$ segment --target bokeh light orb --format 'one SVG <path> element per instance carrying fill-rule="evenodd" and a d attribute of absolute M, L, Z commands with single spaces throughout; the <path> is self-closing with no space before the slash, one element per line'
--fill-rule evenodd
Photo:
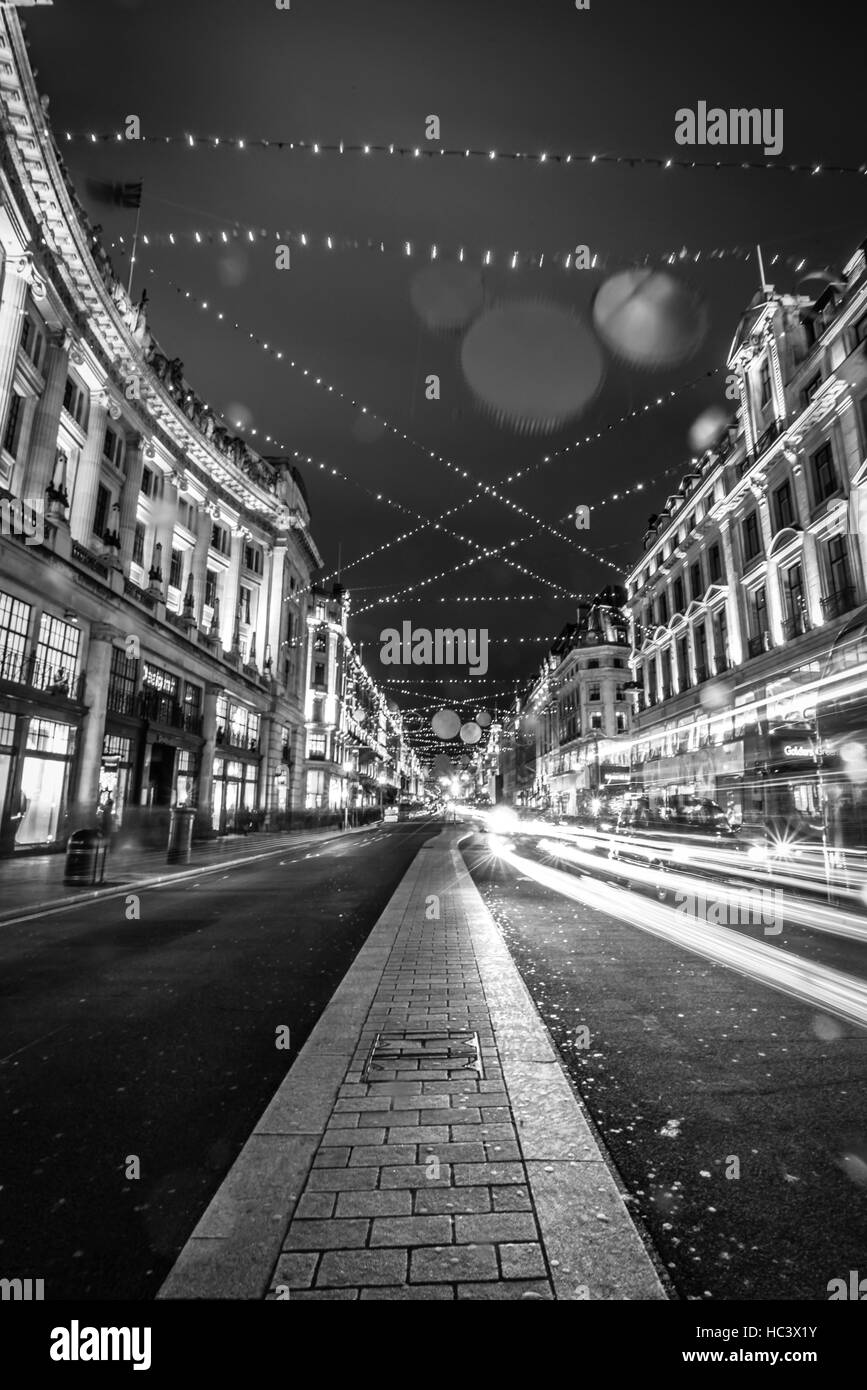
<path fill-rule="evenodd" d="M 729 423 L 729 417 L 721 407 L 713 406 L 701 413 L 690 427 L 688 438 L 691 449 L 697 454 L 703 453 L 710 448 L 717 442 Z"/>
<path fill-rule="evenodd" d="M 460 737 L 463 743 L 471 745 L 477 744 L 480 740 L 482 736 L 482 730 L 476 721 L 469 721 L 460 728 Z"/>
<path fill-rule="evenodd" d="M 231 429 L 247 430 L 251 427 L 253 419 L 253 412 L 249 407 L 238 401 L 232 401 L 227 404 L 224 414 L 226 422 Z"/>
<path fill-rule="evenodd" d="M 704 338 L 708 324 L 707 313 L 701 301 L 682 283 L 667 273 L 649 268 L 640 268 L 619 272 L 605 281 L 596 294 L 593 305 L 593 319 L 597 332 L 612 354 L 632 366 L 659 371 L 678 365 L 694 355 Z"/>
<path fill-rule="evenodd" d="M 480 272 L 457 261 L 435 261 L 417 272 L 411 281 L 410 298 L 414 309 L 427 328 L 436 332 L 456 332 L 467 326 L 482 310 L 484 303 L 484 286 Z"/>
<path fill-rule="evenodd" d="M 453 739 L 459 734 L 462 722 L 459 715 L 454 711 L 446 709 L 441 709 L 432 717 L 431 726 L 435 735 L 441 740 L 446 741 Z"/>
<path fill-rule="evenodd" d="M 217 274 L 220 284 L 227 288 L 237 288 L 247 279 L 249 267 L 249 259 L 244 251 L 234 249 L 220 256 L 217 262 Z"/>
<path fill-rule="evenodd" d="M 475 722 L 482 728 L 489 728 L 492 722 L 492 715 L 486 710 L 480 710 L 475 717 Z"/>
<path fill-rule="evenodd" d="M 575 314 L 542 300 L 527 299 L 501 303 L 484 312 L 468 330 L 461 347 L 461 366 L 467 384 L 477 403 L 498 421 L 521 433 L 550 433 L 580 413 L 597 394 L 605 371 L 602 355 L 590 330 Z"/>

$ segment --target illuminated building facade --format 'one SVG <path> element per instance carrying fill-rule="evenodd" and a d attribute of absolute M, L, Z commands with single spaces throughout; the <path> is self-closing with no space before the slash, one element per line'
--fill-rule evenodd
<path fill-rule="evenodd" d="M 0 548 L 0 847 L 5 854 L 62 843 L 72 828 L 95 823 L 163 843 L 170 807 L 195 806 L 200 834 L 284 823 L 303 800 L 305 644 L 310 577 L 323 563 L 310 533 L 310 516 L 301 476 L 285 461 L 263 459 L 229 431 L 187 382 L 182 363 L 163 354 L 149 327 L 146 300 L 133 304 L 115 275 L 69 180 L 39 100 L 15 10 L 0 13 L 0 86 L 5 118 L 0 157 L 0 489 L 4 522 Z M 38 532 L 20 525 L 23 514 L 41 521 Z"/>
<path fill-rule="evenodd" d="M 831 696 L 839 674 L 835 651 L 844 635 L 847 650 L 867 618 L 867 261 L 862 243 L 837 279 L 829 282 L 818 297 L 782 294 L 765 284 L 742 317 L 728 356 L 729 380 L 741 400 L 734 420 L 717 445 L 694 462 L 644 535 L 644 555 L 628 577 L 636 679 L 640 687 L 633 765 L 635 776 L 657 800 L 693 795 L 715 799 L 744 822 L 791 813 L 808 822 L 834 822 L 839 751 Z M 863 685 L 867 666 L 846 674 Z M 864 786 L 849 788 L 860 805 Z M 867 722 L 862 694 L 859 723 Z M 852 697 L 847 704 L 851 739 Z"/>

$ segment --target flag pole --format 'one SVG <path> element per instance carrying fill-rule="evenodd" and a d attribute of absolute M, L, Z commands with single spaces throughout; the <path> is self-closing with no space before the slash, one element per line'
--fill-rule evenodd
<path fill-rule="evenodd" d="M 132 287 L 136 261 L 137 246 L 139 234 L 142 203 L 142 198 L 140 197 L 138 204 L 132 251 L 130 265 L 127 292 L 131 302 L 132 300 Z"/>

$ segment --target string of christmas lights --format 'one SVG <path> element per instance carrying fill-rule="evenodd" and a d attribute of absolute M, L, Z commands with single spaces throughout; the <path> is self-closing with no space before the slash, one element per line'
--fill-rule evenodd
<path fill-rule="evenodd" d="M 534 269 L 541 270 L 548 266 L 567 271 L 592 269 L 602 272 L 652 263 L 670 265 L 738 261 L 745 263 L 756 260 L 756 249 L 740 247 L 693 250 L 683 246 L 677 251 L 642 252 L 630 257 L 594 252 L 589 266 L 579 266 L 575 247 L 548 252 L 488 247 L 470 252 L 464 245 L 448 248 L 437 242 L 420 242 L 409 239 L 391 242 L 381 239 L 329 234 L 318 234 L 292 228 L 274 230 L 233 224 L 228 229 L 199 231 L 191 230 L 141 233 L 140 241 L 144 247 L 176 247 L 186 244 L 196 247 L 221 248 L 234 242 L 259 247 L 272 242 L 303 250 L 333 252 L 366 251 L 409 259 L 437 260 L 444 259 L 486 267 L 515 270 Z M 780 262 L 797 273 L 807 268 L 807 258 L 768 252 L 766 263 L 770 268 Z M 109 248 L 126 252 L 127 238 L 119 234 Z"/>
<path fill-rule="evenodd" d="M 646 403 L 640 410 L 632 410 L 618 417 L 595 435 L 586 435 L 583 441 L 577 440 L 546 456 L 538 463 L 508 476 L 505 480 L 511 482 L 551 462 L 573 448 L 582 447 L 641 414 L 650 410 L 661 407 L 709 377 L 718 374 L 724 368 L 716 368 L 692 379 L 681 387 L 672 389 L 662 397 L 658 397 L 655 402 Z M 439 530 L 438 523 L 475 502 L 482 493 L 497 495 L 496 488 L 474 480 L 476 492 L 464 502 L 440 514 L 435 518 L 423 518 L 420 526 L 414 528 L 395 540 L 374 548 L 356 559 L 347 563 L 342 569 L 347 570 L 388 548 L 393 544 L 398 544 L 431 526 Z M 622 569 L 610 561 L 576 542 L 570 537 L 566 537 L 560 532 L 503 497 L 504 504 L 528 516 L 579 551 L 614 570 L 618 575 L 622 575 Z M 427 455 L 435 458 L 453 471 L 462 472 L 465 478 L 470 476 L 466 470 L 461 470 L 444 457 L 437 455 L 403 433 L 396 427 L 374 415 L 353 399 L 349 403 L 380 423 L 388 430 L 421 450 Z M 603 507 L 610 501 L 618 501 L 644 489 L 645 482 L 640 482 L 610 495 L 597 504 L 590 504 L 591 512 L 597 506 Z M 248 337 L 279 360 L 283 360 L 284 354 L 249 332 Z M 185 298 L 192 299 L 192 292 L 184 289 L 170 279 L 166 282 Z M 680 466 L 667 469 L 646 482 L 656 482 L 678 471 Z M 285 444 L 268 435 L 264 435 L 266 442 L 275 444 L 279 448 L 286 448 Z M 318 582 L 327 582 L 339 573 L 335 571 Z M 235 428 L 244 430 L 241 422 L 232 422 Z M 221 312 L 217 312 L 218 320 L 225 321 L 225 315 Z M 248 432 L 255 438 L 258 432 L 254 427 Z M 201 301 L 202 309 L 208 309 L 207 301 Z M 337 393 L 344 400 L 351 399 L 341 392 Z M 315 385 L 322 385 L 322 378 L 316 378 Z M 233 327 L 238 331 L 243 331 L 237 322 Z M 302 369 L 305 376 L 309 376 L 309 369 Z M 347 476 L 339 474 L 339 470 L 332 470 L 336 476 Z M 328 391 L 333 392 L 335 388 L 329 384 Z M 561 520 L 566 521 L 570 514 L 566 514 Z M 392 505 L 399 508 L 399 504 L 388 501 Z M 320 469 L 325 469 L 327 465 L 319 464 Z M 150 275 L 156 273 L 151 266 Z M 294 450 L 294 457 L 300 457 L 298 453 Z M 376 500 L 381 500 L 378 494 Z"/>
<path fill-rule="evenodd" d="M 450 569 L 444 570 L 395 591 L 390 595 L 370 601 L 356 610 L 357 616 L 384 604 L 389 604 L 408 593 L 413 593 L 429 585 L 481 562 L 486 559 L 501 558 L 526 576 L 540 581 L 555 589 L 572 599 L 589 598 L 593 596 L 587 593 L 581 594 L 571 591 L 553 581 L 546 579 L 516 562 L 510 562 L 501 552 L 508 548 L 512 548 L 530 538 L 536 533 L 534 531 L 506 542 L 502 546 L 494 548 L 484 548 L 482 556 L 474 556 Z"/>
<path fill-rule="evenodd" d="M 424 455 L 472 484 L 478 494 L 492 497 L 503 506 L 531 520 L 538 529 L 545 530 L 577 551 L 621 575 L 623 571 L 619 566 L 580 543 L 501 493 L 495 484 L 486 483 L 453 461 L 422 444 L 385 418 L 377 414 L 320 376 L 313 376 L 311 370 L 286 357 L 285 352 L 274 347 L 237 323 L 226 319 L 224 313 L 212 310 L 208 300 L 199 300 L 199 306 L 203 311 L 216 313 L 217 319 L 243 334 L 275 360 L 282 362 L 308 379 L 311 384 L 349 404 Z M 182 298 L 194 301 L 193 292 L 167 277 L 166 282 Z M 157 275 L 151 266 L 150 275 Z M 278 447 L 286 447 L 278 442 Z"/>
<path fill-rule="evenodd" d="M 178 145 L 193 149 L 248 151 L 253 149 L 309 153 L 315 157 L 336 154 L 422 159 L 453 158 L 491 162 L 506 161 L 536 164 L 581 165 L 611 165 L 635 167 L 717 170 L 725 169 L 772 170 L 789 173 L 867 175 L 867 162 L 857 166 L 835 165 L 822 161 L 805 163 L 785 163 L 766 159 L 705 161 L 676 157 L 664 157 L 632 154 L 536 152 L 444 147 L 438 142 L 406 146 L 396 143 L 356 143 L 340 140 L 334 143 L 315 141 L 196 135 L 191 133 L 160 135 L 139 134 L 135 139 L 128 138 L 125 131 L 95 132 L 77 132 L 65 131 L 65 143 Z"/>

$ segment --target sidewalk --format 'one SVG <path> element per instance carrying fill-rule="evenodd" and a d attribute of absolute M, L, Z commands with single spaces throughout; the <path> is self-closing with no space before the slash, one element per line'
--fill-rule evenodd
<path fill-rule="evenodd" d="M 663 1299 L 667 1296 L 517 969 L 467 872 L 458 847 L 467 832 L 448 828 L 423 846 L 165 1281 L 159 1298 L 376 1300 Z"/>
<path fill-rule="evenodd" d="M 190 875 L 210 869 L 224 869 L 270 855 L 328 841 L 343 836 L 375 831 L 382 823 L 373 823 L 350 830 L 300 831 L 266 834 L 259 832 L 194 843 L 189 864 L 167 864 L 165 848 L 109 853 L 106 865 L 104 885 L 93 888 L 68 886 L 63 881 L 66 854 L 59 853 L 0 860 L 0 924 L 25 912 L 34 912 L 109 896 L 125 887 L 151 885 L 182 875 Z"/>

